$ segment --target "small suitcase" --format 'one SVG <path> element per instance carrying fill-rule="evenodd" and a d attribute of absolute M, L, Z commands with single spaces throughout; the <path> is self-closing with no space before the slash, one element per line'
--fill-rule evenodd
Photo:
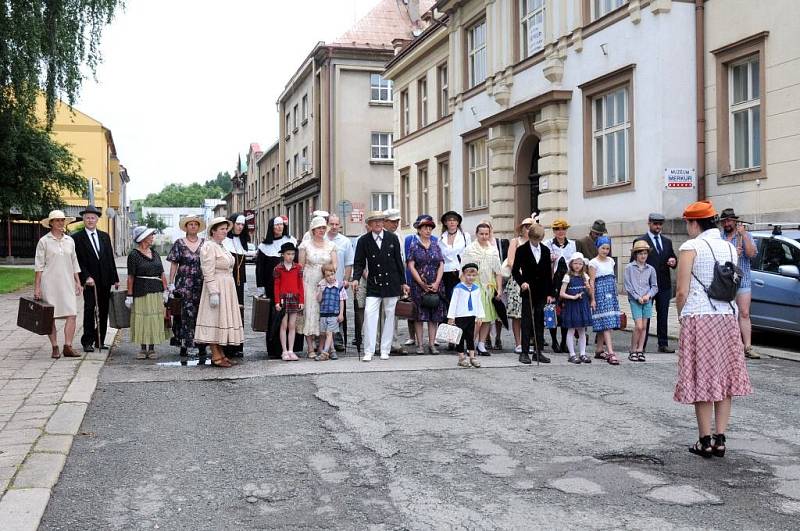
<path fill-rule="evenodd" d="M 457 344 L 461 341 L 463 331 L 456 326 L 450 325 L 446 323 L 440 323 L 437 329 L 436 336 L 436 340 L 442 343 Z"/>
<path fill-rule="evenodd" d="M 17 322 L 18 326 L 39 335 L 47 335 L 52 332 L 54 317 L 54 307 L 44 301 L 22 296 L 20 299 Z"/>
<path fill-rule="evenodd" d="M 183 300 L 181 295 L 177 293 L 172 293 L 168 301 L 167 305 L 173 317 L 181 317 L 182 313 Z"/>
<path fill-rule="evenodd" d="M 409 299 L 402 298 L 397 302 L 395 312 L 395 316 L 399 319 L 415 320 L 417 316 L 417 309 L 415 303 Z"/>
<path fill-rule="evenodd" d="M 543 312 L 545 328 L 549 329 L 553 329 L 557 328 L 557 308 L 555 304 L 548 304 L 544 306 Z"/>
<path fill-rule="evenodd" d="M 253 297 L 251 319 L 251 327 L 253 331 L 260 332 L 266 332 L 269 330 L 269 326 L 271 315 L 272 302 L 269 298 L 257 297 Z"/>
<path fill-rule="evenodd" d="M 124 303 L 127 296 L 127 290 L 121 290 L 119 291 L 112 291 L 110 296 L 109 311 L 109 322 L 110 326 L 117 329 L 130 327 L 130 310 Z"/>

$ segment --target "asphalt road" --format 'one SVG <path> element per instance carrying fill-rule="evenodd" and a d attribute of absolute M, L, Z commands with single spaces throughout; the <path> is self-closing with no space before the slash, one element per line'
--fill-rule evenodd
<path fill-rule="evenodd" d="M 454 356 L 410 356 L 362 364 L 354 355 L 331 363 L 265 361 L 259 335 L 250 334 L 246 362 L 231 370 L 180 366 L 173 348 L 162 347 L 159 361 L 133 361 L 134 347 L 123 343 L 111 355 L 42 522 L 41 529 L 251 529 L 280 528 L 405 529 L 796 529 L 800 505 L 800 415 L 797 408 L 800 363 L 770 358 L 748 363 L 756 394 L 735 401 L 725 459 L 702 460 L 685 450 L 697 438 L 692 408 L 672 402 L 676 369 L 674 355 L 648 355 L 648 363 L 569 365 L 561 355 L 550 365 L 520 367 L 513 354 L 493 354 L 482 369 L 456 369 Z M 622 345 L 629 336 L 619 333 L 616 338 Z"/>

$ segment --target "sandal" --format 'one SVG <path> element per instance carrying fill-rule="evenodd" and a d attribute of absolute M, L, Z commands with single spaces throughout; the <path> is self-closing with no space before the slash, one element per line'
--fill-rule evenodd
<path fill-rule="evenodd" d="M 699 455 L 704 458 L 711 458 L 713 454 L 713 450 L 711 444 L 711 435 L 707 436 L 700 437 L 698 441 L 694 445 L 689 447 L 689 451 L 695 455 Z"/>
<path fill-rule="evenodd" d="M 634 351 L 630 351 L 628 357 L 629 361 L 636 362 L 638 362 L 640 358 L 639 357 L 639 353 Z"/>
<path fill-rule="evenodd" d="M 576 364 L 580 364 L 581 362 L 580 358 L 578 356 L 572 355 L 573 356 L 569 356 L 568 361 L 570 363 Z"/>
<path fill-rule="evenodd" d="M 607 362 L 611 365 L 619 365 L 619 361 L 615 354 L 613 353 L 609 353 L 605 358 Z"/>
<path fill-rule="evenodd" d="M 588 364 L 592 363 L 592 360 L 586 355 L 584 354 L 579 356 L 580 360 L 583 363 Z"/>
<path fill-rule="evenodd" d="M 470 368 L 471 366 L 470 362 L 467 359 L 463 358 L 459 360 L 457 365 L 460 367 L 465 368 Z"/>
<path fill-rule="evenodd" d="M 607 359 L 607 355 L 605 351 L 599 351 L 601 352 L 596 352 L 594 356 L 595 359 L 605 360 Z"/>
<path fill-rule="evenodd" d="M 480 368 L 481 366 L 481 364 L 477 358 L 473 357 L 472 356 L 469 360 L 470 365 L 475 368 Z"/>
<path fill-rule="evenodd" d="M 417 346 L 415 352 L 417 355 L 421 355 L 425 354 L 425 350 L 423 346 Z"/>
<path fill-rule="evenodd" d="M 641 362 L 645 362 L 646 360 L 645 353 L 643 352 L 639 352 L 638 355 L 638 359 L 637 361 Z"/>
<path fill-rule="evenodd" d="M 216 367 L 225 368 L 229 368 L 233 366 L 232 362 L 227 358 L 223 357 L 215 360 L 213 358 L 211 361 L 211 366 Z"/>
<path fill-rule="evenodd" d="M 327 352 L 323 351 L 318 354 L 314 359 L 316 361 L 325 361 L 329 360 L 330 356 L 331 355 Z"/>
<path fill-rule="evenodd" d="M 725 434 L 713 434 L 714 443 L 712 446 L 712 454 L 716 457 L 724 457 L 726 449 L 725 445 L 726 439 Z"/>

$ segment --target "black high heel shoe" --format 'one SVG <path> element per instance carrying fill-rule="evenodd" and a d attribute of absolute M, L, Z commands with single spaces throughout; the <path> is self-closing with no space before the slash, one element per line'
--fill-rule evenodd
<path fill-rule="evenodd" d="M 713 434 L 714 443 L 712 446 L 712 454 L 716 457 L 724 457 L 726 449 L 725 445 L 726 439 L 725 434 Z"/>
<path fill-rule="evenodd" d="M 694 445 L 689 447 L 689 451 L 694 454 L 700 456 L 704 458 L 711 458 L 713 454 L 713 450 L 711 444 L 711 435 L 700 437 L 698 441 Z"/>

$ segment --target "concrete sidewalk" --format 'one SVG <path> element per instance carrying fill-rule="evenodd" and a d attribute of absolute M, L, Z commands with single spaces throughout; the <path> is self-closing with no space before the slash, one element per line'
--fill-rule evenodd
<path fill-rule="evenodd" d="M 3 530 L 35 530 L 48 503 L 52 489 L 59 477 L 74 438 L 78 433 L 88 404 L 94 391 L 99 373 L 108 354 L 106 349 L 76 358 L 51 359 L 51 348 L 47 336 L 39 336 L 16 326 L 19 298 L 32 292 L 30 287 L 15 293 L 0 295 L 0 497 L 0 523 Z M 79 340 L 82 332 L 82 301 L 81 299 L 73 348 L 82 353 Z M 118 331 L 110 328 L 106 341 L 112 343 Z M 63 322 L 59 322 L 59 341 L 63 342 Z"/>

